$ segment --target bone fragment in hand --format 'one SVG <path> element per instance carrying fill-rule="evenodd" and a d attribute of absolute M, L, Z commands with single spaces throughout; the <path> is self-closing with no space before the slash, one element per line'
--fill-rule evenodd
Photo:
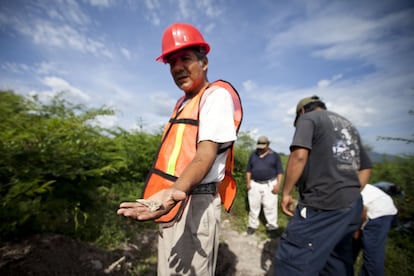
<path fill-rule="evenodd" d="M 162 204 L 158 202 L 152 200 L 142 199 L 137 199 L 136 201 L 148 207 L 151 212 L 154 212 L 160 209 Z"/>

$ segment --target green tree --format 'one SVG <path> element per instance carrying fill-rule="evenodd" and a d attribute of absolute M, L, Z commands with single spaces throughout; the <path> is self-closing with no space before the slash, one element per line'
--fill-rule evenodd
<path fill-rule="evenodd" d="M 1 226 L 0 231 L 2 237 L 13 234 L 30 231 L 42 231 L 65 232 L 75 231 L 80 225 L 80 221 L 85 221 L 89 215 L 85 210 L 95 203 L 96 195 L 96 187 L 108 185 L 108 181 L 105 177 L 115 173 L 126 166 L 125 158 L 119 154 L 117 146 L 102 128 L 92 125 L 91 121 L 100 115 L 112 115 L 113 111 L 107 108 L 93 109 L 87 109 L 81 105 L 74 105 L 64 100 L 58 95 L 47 104 L 41 103 L 36 97 L 29 99 L 9 91 L 0 91 L 0 118 L 3 122 L 0 126 L 0 148 L 2 155 L 0 162 L 0 193 L 2 205 L 0 213 Z"/>

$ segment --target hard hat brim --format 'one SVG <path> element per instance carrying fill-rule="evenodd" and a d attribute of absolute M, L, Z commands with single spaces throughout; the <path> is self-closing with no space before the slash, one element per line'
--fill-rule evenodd
<path fill-rule="evenodd" d="M 182 47 L 176 47 L 174 50 L 168 51 L 162 54 L 158 57 L 157 56 L 156 61 L 160 62 L 167 63 L 166 57 L 172 54 L 172 53 L 180 51 L 185 49 L 190 48 L 197 46 L 203 47 L 205 51 L 205 54 L 208 54 L 210 50 L 210 47 L 208 43 L 193 43 L 195 44 L 190 44 L 182 45 Z"/>

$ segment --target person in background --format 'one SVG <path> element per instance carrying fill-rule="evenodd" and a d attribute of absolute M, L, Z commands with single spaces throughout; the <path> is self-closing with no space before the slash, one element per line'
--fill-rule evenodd
<path fill-rule="evenodd" d="M 262 205 L 265 218 L 267 222 L 266 227 L 267 230 L 273 237 L 278 227 L 277 221 L 278 217 L 277 213 L 278 205 L 278 193 L 283 174 L 283 167 L 281 161 L 280 156 L 269 147 L 270 142 L 266 136 L 262 136 L 258 138 L 256 149 L 250 156 L 248 162 L 246 172 L 246 187 L 248 192 L 249 212 L 249 218 L 247 232 L 249 235 L 253 234 L 259 225 L 259 216 Z"/>
<path fill-rule="evenodd" d="M 396 216 L 398 211 L 391 197 L 379 188 L 370 184 L 366 184 L 361 193 L 363 199 L 364 209 L 362 216 L 362 223 L 361 228 L 356 231 L 354 237 L 354 259 L 356 260 L 361 249 L 363 253 L 363 263 L 359 275 L 362 276 L 380 276 L 384 275 L 385 254 L 387 236 L 392 223 Z"/>
<path fill-rule="evenodd" d="M 242 108 L 240 99 L 236 91 L 228 82 L 222 81 L 209 82 L 207 77 L 208 65 L 207 55 L 210 49 L 199 30 L 192 25 L 184 23 L 174 23 L 165 30 L 162 39 L 162 54 L 157 60 L 169 64 L 171 76 L 179 89 L 183 90 L 184 94 L 177 102 L 172 115 L 164 130 L 161 145 L 146 181 L 143 197 L 135 202 L 123 202 L 116 213 L 139 221 L 152 220 L 159 222 L 158 257 L 158 275 L 215 275 L 219 241 L 219 228 L 221 209 L 220 202 L 228 209 L 234 199 L 235 182 L 231 175 L 233 164 L 233 147 L 242 118 Z"/>
<path fill-rule="evenodd" d="M 327 110 L 325 103 L 317 96 L 303 98 L 298 103 L 296 109 L 296 117 L 294 122 L 295 132 L 290 148 L 291 153 L 288 160 L 282 192 L 281 208 L 284 214 L 292 217 L 289 222 L 279 242 L 275 258 L 275 275 L 280 276 L 307 275 L 353 275 L 352 235 L 359 226 L 363 207 L 360 189 L 368 182 L 372 166 L 371 162 L 363 146 L 357 130 L 347 119 L 333 112 Z M 299 196 L 297 205 L 293 213 L 294 202 L 291 193 L 296 184 Z"/>

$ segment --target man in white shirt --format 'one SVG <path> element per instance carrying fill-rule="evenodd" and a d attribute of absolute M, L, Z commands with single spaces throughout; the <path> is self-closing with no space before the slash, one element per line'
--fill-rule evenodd
<path fill-rule="evenodd" d="M 363 251 L 363 264 L 359 275 L 372 275 L 379 276 L 384 275 L 385 252 L 387 236 L 393 220 L 398 211 L 391 197 L 385 192 L 371 184 L 366 184 L 361 193 L 363 199 L 364 209 L 362 217 L 362 224 L 360 230 L 355 233 L 355 247 L 354 254 L 355 260 L 361 248 Z"/>

